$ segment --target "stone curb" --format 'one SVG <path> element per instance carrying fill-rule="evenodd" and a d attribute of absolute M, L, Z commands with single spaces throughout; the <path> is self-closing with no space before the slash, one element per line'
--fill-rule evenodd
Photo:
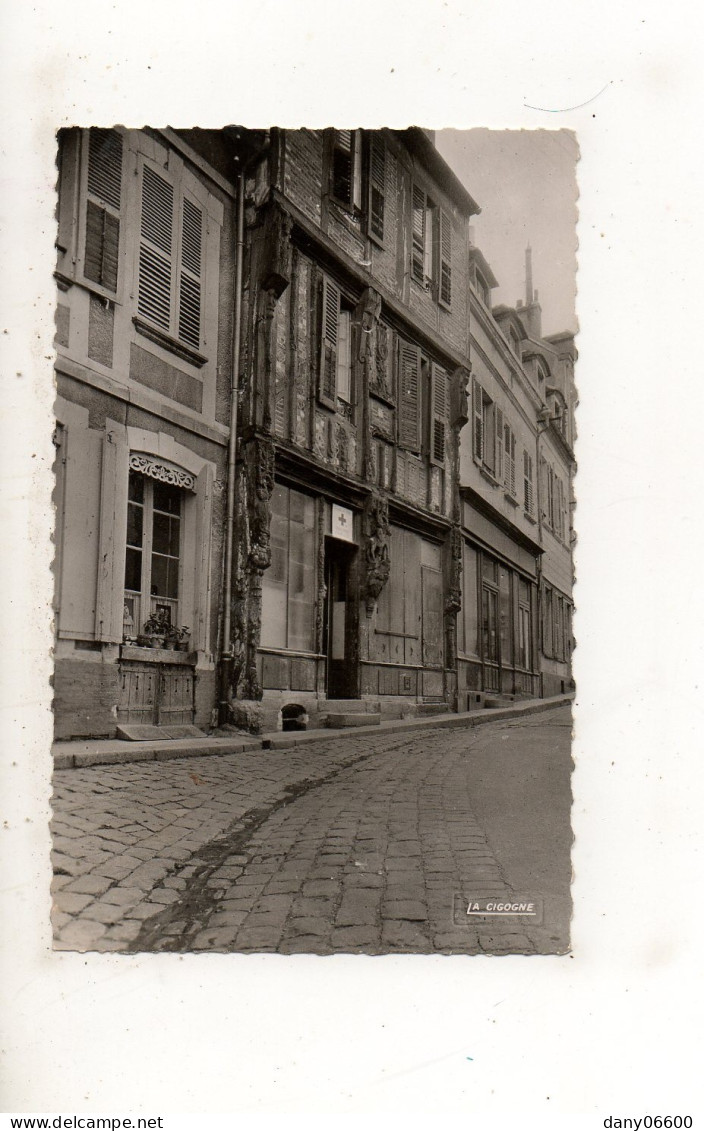
<path fill-rule="evenodd" d="M 155 742 L 127 742 L 123 740 L 100 740 L 56 743 L 53 747 L 54 769 L 63 769 L 211 756 L 236 754 L 248 751 L 281 750 L 342 737 L 359 737 L 442 728 L 474 727 L 538 713 L 573 702 L 573 695 L 561 695 L 545 699 L 527 700 L 506 707 L 432 716 L 410 720 L 398 719 L 347 729 L 322 728 L 305 732 L 275 732 L 249 739 L 212 738 L 201 740 L 186 739 Z"/>

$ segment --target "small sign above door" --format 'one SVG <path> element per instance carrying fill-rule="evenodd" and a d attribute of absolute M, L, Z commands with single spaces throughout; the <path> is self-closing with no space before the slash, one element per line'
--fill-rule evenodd
<path fill-rule="evenodd" d="M 354 530 L 354 515 L 352 510 L 332 503 L 331 528 L 331 537 L 351 543 L 355 543 Z"/>

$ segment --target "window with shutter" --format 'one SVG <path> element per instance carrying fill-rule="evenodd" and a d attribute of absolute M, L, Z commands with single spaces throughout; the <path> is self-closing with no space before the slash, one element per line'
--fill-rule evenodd
<path fill-rule="evenodd" d="M 375 131 L 370 134 L 369 141 L 369 168 L 367 214 L 367 233 L 373 241 L 383 245 L 384 239 L 386 170 L 386 146 L 383 136 Z"/>
<path fill-rule="evenodd" d="M 484 424 L 483 401 L 483 391 L 478 381 L 474 378 L 473 383 L 473 393 L 472 400 L 474 429 L 473 427 L 473 441 L 474 457 L 479 463 L 483 462 L 484 454 Z"/>
<path fill-rule="evenodd" d="M 328 277 L 323 277 L 321 292 L 321 337 L 318 396 L 321 402 L 334 409 L 336 405 L 337 366 L 340 311 L 340 290 Z"/>
<path fill-rule="evenodd" d="M 83 270 L 85 278 L 114 293 L 117 289 L 122 185 L 123 139 L 117 131 L 104 129 L 89 129 L 88 136 L 86 227 Z"/>
<path fill-rule="evenodd" d="M 440 237 L 439 242 L 439 283 L 438 300 L 440 304 L 449 309 L 451 307 L 452 291 L 452 225 L 450 216 L 440 209 L 439 218 Z"/>
<path fill-rule="evenodd" d="M 430 462 L 443 467 L 445 462 L 447 412 L 448 402 L 448 378 L 444 369 L 433 363 L 431 371 L 431 409 Z"/>
<path fill-rule="evenodd" d="M 399 363 L 398 367 L 399 381 L 399 447 L 418 453 L 420 449 L 420 421 L 419 417 L 420 399 L 419 394 L 421 361 L 419 348 L 399 338 Z"/>

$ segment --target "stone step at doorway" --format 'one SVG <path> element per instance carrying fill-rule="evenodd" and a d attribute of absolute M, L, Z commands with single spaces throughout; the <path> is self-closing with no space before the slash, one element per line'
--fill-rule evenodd
<path fill-rule="evenodd" d="M 196 738 L 201 739 L 207 737 L 203 731 L 192 725 L 179 725 L 165 726 L 130 724 L 125 724 L 117 726 L 117 739 L 129 741 L 155 741 L 176 740 L 188 738 Z"/>

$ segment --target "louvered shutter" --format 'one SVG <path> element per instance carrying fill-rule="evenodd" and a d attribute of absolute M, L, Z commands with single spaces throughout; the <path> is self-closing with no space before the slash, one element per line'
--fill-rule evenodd
<path fill-rule="evenodd" d="M 420 352 L 418 347 L 399 339 L 399 446 L 416 453 L 420 451 L 419 389 L 420 385 Z"/>
<path fill-rule="evenodd" d="M 483 394 L 482 389 L 478 381 L 474 378 L 473 383 L 472 405 L 473 411 L 473 441 L 474 457 L 479 463 L 483 462 L 484 454 L 483 398 Z"/>
<path fill-rule="evenodd" d="M 515 481 L 515 437 L 509 425 L 505 423 L 504 428 L 504 458 L 505 462 L 504 479 L 504 484 L 508 491 L 514 496 L 516 492 Z"/>
<path fill-rule="evenodd" d="M 180 339 L 196 348 L 201 345 L 201 293 L 203 213 L 188 197 L 183 198 L 182 213 L 179 294 L 179 316 L 178 335 Z"/>
<path fill-rule="evenodd" d="M 117 290 L 121 199 L 123 142 L 120 134 L 113 130 L 91 129 L 89 133 L 84 272 L 85 277 L 113 292 Z"/>
<path fill-rule="evenodd" d="M 411 266 L 413 278 L 423 284 L 425 276 L 424 272 L 426 233 L 426 200 L 424 191 L 414 185 L 412 192 L 412 262 Z"/>
<path fill-rule="evenodd" d="M 383 245 L 384 237 L 386 166 L 386 145 L 383 137 L 377 132 L 371 132 L 369 140 L 369 168 L 367 229 L 369 238 Z"/>
<path fill-rule="evenodd" d="M 431 373 L 431 417 L 430 462 L 443 467 L 445 460 L 447 407 L 448 403 L 448 382 L 447 375 L 444 369 L 433 363 Z"/>
<path fill-rule="evenodd" d="M 549 518 L 548 497 L 548 472 L 546 459 L 540 457 L 538 470 L 540 494 L 540 505 L 541 517 L 545 519 Z"/>
<path fill-rule="evenodd" d="M 340 289 L 330 280 L 323 276 L 321 296 L 321 336 L 319 386 L 319 399 L 329 407 L 336 408 L 336 382 L 340 301 Z"/>
<path fill-rule="evenodd" d="M 440 237 L 439 242 L 439 290 L 438 299 L 441 304 L 449 308 L 451 304 L 452 294 L 452 228 L 451 217 L 445 212 L 441 210 L 439 216 Z"/>
<path fill-rule="evenodd" d="M 351 130 L 334 130 L 332 173 L 333 179 L 332 188 L 333 196 L 347 205 L 351 205 L 352 201 L 353 171 L 353 135 Z"/>
<path fill-rule="evenodd" d="M 533 495 L 533 478 L 532 459 L 528 452 L 524 450 L 524 508 L 527 513 L 532 514 L 534 506 Z"/>
<path fill-rule="evenodd" d="M 171 328 L 173 232 L 174 192 L 172 186 L 145 164 L 143 170 L 139 265 L 139 290 L 138 311 L 167 331 Z"/>
<path fill-rule="evenodd" d="M 502 481 L 503 477 L 504 459 L 504 418 L 503 411 L 497 406 L 495 410 L 495 429 L 496 437 L 495 460 L 495 475 L 497 480 Z"/>

